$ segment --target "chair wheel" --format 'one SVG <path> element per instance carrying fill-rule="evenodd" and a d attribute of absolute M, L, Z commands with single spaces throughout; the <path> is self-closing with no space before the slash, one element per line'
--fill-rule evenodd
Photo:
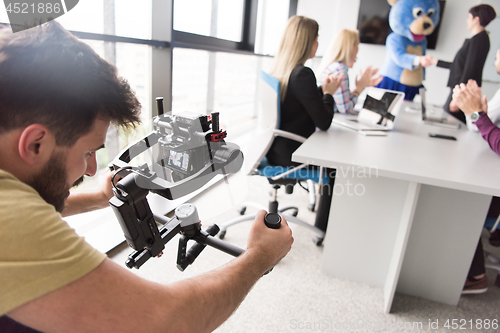
<path fill-rule="evenodd" d="M 312 212 L 316 211 L 315 210 L 315 205 L 313 204 L 309 204 L 308 206 L 308 210 Z"/>
<path fill-rule="evenodd" d="M 238 212 L 240 215 L 244 215 L 246 211 L 246 207 L 241 207 L 238 211 Z"/>
<path fill-rule="evenodd" d="M 317 236 L 316 235 L 313 239 L 313 243 L 314 242 L 316 246 L 321 246 L 324 239 L 324 238 Z"/>
<path fill-rule="evenodd" d="M 218 234 L 219 239 L 223 240 L 226 234 L 226 230 L 222 231 L 221 231 L 219 235 Z"/>

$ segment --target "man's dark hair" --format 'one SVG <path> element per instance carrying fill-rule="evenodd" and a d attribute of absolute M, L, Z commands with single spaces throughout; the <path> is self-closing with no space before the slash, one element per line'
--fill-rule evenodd
<path fill-rule="evenodd" d="M 55 21 L 40 26 L 15 33 L 6 28 L 0 30 L 0 133 L 37 123 L 47 126 L 55 136 L 57 145 L 71 146 L 82 136 L 90 132 L 96 119 L 110 120 L 115 125 L 126 128 L 133 127 L 140 122 L 139 117 L 141 106 L 126 80 L 117 76 L 116 68 L 98 56 L 91 47 L 79 40 Z"/>
<path fill-rule="evenodd" d="M 469 12 L 474 17 L 479 17 L 481 27 L 486 27 L 490 22 L 496 18 L 496 13 L 495 9 L 491 6 L 486 4 L 481 4 L 476 6 L 475 6 L 470 9 Z"/>

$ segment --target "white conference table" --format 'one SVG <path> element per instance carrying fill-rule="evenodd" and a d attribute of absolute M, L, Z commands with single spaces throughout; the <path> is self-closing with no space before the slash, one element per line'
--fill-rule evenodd
<path fill-rule="evenodd" d="M 384 288 L 384 312 L 390 313 L 395 291 L 453 305 L 457 305 L 477 245 L 492 196 L 500 196 L 500 159 L 477 132 L 449 129 L 423 124 L 419 114 L 404 111 L 408 103 L 404 103 L 396 119 L 394 129 L 385 136 L 363 136 L 352 130 L 333 124 L 328 131 L 318 131 L 306 140 L 293 155 L 293 161 L 337 169 L 336 178 L 324 248 L 322 271 L 341 278 Z M 429 137 L 429 132 L 455 136 L 458 141 L 453 141 Z"/>

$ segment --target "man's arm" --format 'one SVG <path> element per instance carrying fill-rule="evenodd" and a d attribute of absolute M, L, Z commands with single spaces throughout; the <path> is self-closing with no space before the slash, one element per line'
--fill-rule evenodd
<path fill-rule="evenodd" d="M 437 67 L 449 69 L 451 68 L 452 63 L 450 62 L 445 61 L 436 59 L 437 60 L 433 61 L 433 64 L 437 66 Z"/>
<path fill-rule="evenodd" d="M 64 209 L 61 214 L 64 217 L 95 210 L 105 208 L 109 206 L 109 201 L 113 195 L 112 190 L 111 182 L 112 172 L 108 171 L 105 176 L 104 181 L 100 189 L 94 191 L 71 193 L 69 197 L 66 200 Z"/>
<path fill-rule="evenodd" d="M 289 251 L 293 242 L 290 228 L 283 218 L 281 229 L 268 229 L 263 222 L 265 212 L 260 210 L 253 224 L 248 239 L 248 248 L 244 253 L 221 268 L 200 276 L 165 286 L 145 280 L 108 259 L 87 275 L 68 285 L 32 301 L 12 311 L 8 315 L 19 322 L 41 331 L 64 332 L 211 332 L 225 321 L 236 309 L 258 279 L 268 270 L 278 263 Z"/>
<path fill-rule="evenodd" d="M 482 136 L 488 143 L 491 149 L 500 156 L 500 130 L 490 119 L 487 114 L 481 114 L 480 118 L 475 122 Z"/>
<path fill-rule="evenodd" d="M 482 111 L 483 112 L 478 120 L 474 123 L 480 131 L 482 136 L 488 143 L 493 151 L 499 155 L 500 155 L 500 130 L 490 119 L 487 114 L 488 109 L 487 104 L 486 96 L 481 96 L 481 91 L 476 82 L 470 79 L 467 85 L 463 84 L 457 85 L 453 91 L 453 100 L 466 115 L 470 115 L 474 112 Z"/>

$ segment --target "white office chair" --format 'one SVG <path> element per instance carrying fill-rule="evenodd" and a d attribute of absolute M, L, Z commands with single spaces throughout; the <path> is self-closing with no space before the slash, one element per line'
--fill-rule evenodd
<path fill-rule="evenodd" d="M 286 187 L 287 193 L 291 193 L 294 185 L 301 180 L 307 181 L 311 200 L 308 208 L 314 210 L 315 203 L 314 188 L 314 183 L 328 183 L 329 179 L 323 170 L 314 170 L 308 169 L 306 164 L 291 168 L 270 165 L 265 157 L 272 144 L 275 137 L 280 136 L 304 143 L 305 138 L 279 129 L 280 115 L 279 81 L 261 70 L 260 75 L 260 104 L 258 124 L 251 143 L 248 148 L 243 150 L 244 156 L 244 162 L 241 170 L 247 175 L 264 175 L 273 186 L 274 194 L 267 207 L 261 204 L 252 202 L 244 202 L 239 206 L 238 210 L 243 216 L 231 220 L 220 226 L 219 238 L 224 239 L 228 227 L 244 221 L 253 220 L 256 214 L 245 214 L 247 207 L 252 207 L 282 214 L 288 222 L 298 224 L 315 232 L 317 236 L 314 240 L 317 245 L 321 245 L 324 238 L 324 232 L 318 228 L 297 218 L 298 211 L 297 207 L 290 207 L 280 208 L 277 199 L 277 190 L 282 186 Z M 293 211 L 291 215 L 284 213 L 289 210 Z"/>

